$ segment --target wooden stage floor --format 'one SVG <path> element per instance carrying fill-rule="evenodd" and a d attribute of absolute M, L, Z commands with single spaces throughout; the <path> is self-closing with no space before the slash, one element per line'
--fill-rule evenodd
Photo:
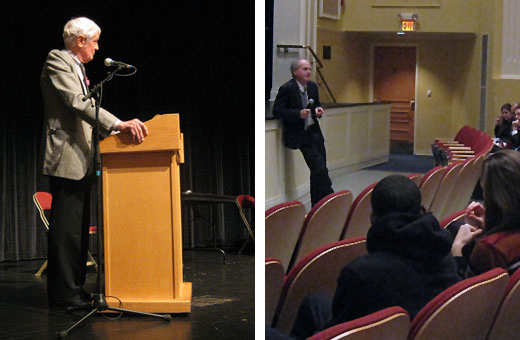
<path fill-rule="evenodd" d="M 190 251 L 183 252 L 184 262 L 184 281 L 193 283 L 192 313 L 188 314 L 172 315 L 171 322 L 153 318 L 125 314 L 116 320 L 107 319 L 104 315 L 95 315 L 69 333 L 68 339 L 156 339 L 165 340 L 210 339 L 215 340 L 254 339 L 254 256 L 226 253 L 226 264 L 222 265 L 222 257 L 220 253 L 211 251 Z M 43 262 L 42 260 L 0 262 L 0 339 L 41 340 L 57 338 L 56 333 L 69 327 L 81 316 L 81 311 L 74 315 L 63 311 L 49 310 L 47 305 L 45 274 L 40 279 L 33 275 Z M 88 271 L 86 288 L 90 291 L 95 290 L 96 273 Z M 111 312 L 110 317 L 116 316 Z"/>

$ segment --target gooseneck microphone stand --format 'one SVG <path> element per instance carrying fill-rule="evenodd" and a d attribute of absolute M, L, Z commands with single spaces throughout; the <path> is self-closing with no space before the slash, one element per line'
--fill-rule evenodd
<path fill-rule="evenodd" d="M 114 75 L 123 76 L 129 76 L 134 74 L 138 70 L 132 66 L 135 72 L 128 74 L 117 74 L 124 66 L 119 64 L 114 71 L 108 73 L 107 77 L 98 84 L 94 86 L 90 92 L 83 98 L 83 101 L 93 98 L 95 102 L 95 124 L 93 130 L 93 153 L 94 175 L 94 181 L 96 204 L 96 214 L 98 230 L 97 234 L 98 248 L 98 252 L 97 256 L 98 262 L 98 271 L 96 285 L 97 294 L 93 294 L 93 309 L 67 329 L 62 331 L 56 332 L 58 336 L 63 339 L 67 337 L 70 331 L 95 313 L 106 311 L 113 311 L 122 313 L 126 312 L 138 315 L 160 318 L 167 321 L 171 321 L 171 317 L 168 313 L 163 315 L 118 308 L 109 306 L 104 295 L 100 272 L 104 272 L 104 252 L 102 234 L 103 236 L 102 201 L 101 161 L 99 146 L 99 111 L 101 104 L 103 85 L 112 79 Z"/>

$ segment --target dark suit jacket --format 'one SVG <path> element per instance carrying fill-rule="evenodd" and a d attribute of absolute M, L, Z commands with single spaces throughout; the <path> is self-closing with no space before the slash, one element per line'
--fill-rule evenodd
<path fill-rule="evenodd" d="M 518 149 L 516 148 L 520 147 L 520 133 L 515 133 L 517 134 L 510 134 L 510 139 L 511 143 L 510 148 L 513 149 Z"/>
<path fill-rule="evenodd" d="M 284 144 L 287 148 L 298 149 L 306 136 L 305 128 L 305 120 L 300 118 L 300 112 L 303 108 L 301 98 L 301 93 L 295 79 L 292 79 L 280 87 L 273 106 L 273 115 L 282 119 L 283 129 L 282 127 Z M 308 99 L 314 99 L 314 104 L 311 109 L 314 113 L 315 107 L 321 107 L 318 90 L 316 83 L 309 81 L 307 84 L 307 91 Z M 316 124 L 321 135 L 321 131 L 318 124 Z"/>
<path fill-rule="evenodd" d="M 510 121 L 504 120 L 502 123 L 494 128 L 495 137 L 507 142 L 508 141 L 510 140 L 511 134 L 512 125 L 512 121 Z"/>

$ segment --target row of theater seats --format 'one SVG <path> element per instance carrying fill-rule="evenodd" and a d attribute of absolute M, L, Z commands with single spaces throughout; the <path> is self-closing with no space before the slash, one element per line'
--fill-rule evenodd
<path fill-rule="evenodd" d="M 285 202 L 272 207 L 265 212 L 265 256 L 277 258 L 284 264 L 286 273 L 300 260 L 312 251 L 323 245 L 333 242 L 359 236 L 366 237 L 370 224 L 371 204 L 370 199 L 372 191 L 377 183 L 373 183 L 363 190 L 354 200 L 351 192 L 347 190 L 336 192 L 324 198 L 311 209 L 307 214 L 304 205 L 298 201 Z M 480 176 L 484 155 L 479 155 L 460 162 L 455 162 L 447 166 L 437 166 L 423 176 L 414 173 L 408 176 L 418 184 L 421 191 L 422 203 L 426 210 L 431 212 L 440 220 L 453 213 L 464 209 L 469 201 Z"/>
<path fill-rule="evenodd" d="M 290 327 L 294 322 L 295 314 L 303 298 L 310 293 L 318 293 L 332 297 L 336 287 L 337 278 L 342 268 L 353 259 L 367 254 L 366 237 L 356 237 L 334 242 L 316 248 L 296 263 L 286 275 L 286 267 L 281 259 L 267 256 L 266 261 L 266 324 L 271 324 L 276 315 L 276 323 L 283 332 L 288 332 Z M 441 226 L 445 228 L 454 222 L 464 217 L 467 213 L 466 209 L 455 213 L 440 221 Z"/>
<path fill-rule="evenodd" d="M 372 191 L 377 183 L 373 183 L 360 193 L 354 201 L 351 191 L 346 190 L 331 194 L 314 206 L 307 214 L 303 204 L 297 201 L 282 203 L 265 211 L 266 289 L 266 325 L 274 327 L 284 333 L 289 334 L 302 300 L 308 293 L 320 293 L 332 297 L 336 287 L 336 281 L 342 268 L 354 258 L 367 254 L 365 237 L 370 226 L 370 199 Z M 447 290 L 427 305 L 411 324 L 407 313 L 400 308 L 394 307 L 332 328 L 319 334 L 319 339 L 326 339 L 345 333 L 354 338 L 359 335 L 364 339 L 380 338 L 393 339 L 389 334 L 395 334 L 395 338 L 424 339 L 485 339 L 500 303 L 508 276 L 505 271 L 499 269 L 462 282 Z M 440 220 L 443 227 L 465 215 L 467 206 L 479 177 L 484 156 L 491 150 L 487 146 L 461 161 L 457 160 L 446 166 L 437 166 L 424 175 L 416 174 L 408 176 L 417 183 L 421 191 L 423 206 Z M 520 273 L 511 278 L 507 293 L 516 292 Z M 493 335 L 504 327 L 493 327 L 489 339 L 501 339 Z M 456 332 L 452 332 L 452 323 L 461 320 Z M 513 298 L 507 297 L 500 310 L 506 310 L 506 301 Z M 515 296 L 513 306 L 517 306 L 520 298 Z M 493 326 L 506 321 L 494 321 Z M 496 293 L 487 293 L 487 287 Z M 506 317 L 514 314 L 502 312 Z M 449 322 L 448 327 L 442 322 Z"/>
<path fill-rule="evenodd" d="M 325 330 L 309 339 L 335 339 L 340 337 L 347 339 L 433 339 L 437 340 L 448 339 L 515 339 L 520 333 L 520 324 L 517 319 L 520 314 L 520 271 L 516 271 L 510 278 L 505 269 L 497 268 L 486 273 L 460 282 L 442 292 L 425 306 L 411 323 L 407 312 L 399 307 L 392 307 L 352 321 Z M 299 261 L 286 276 L 283 264 L 278 259 L 270 258 L 265 259 L 265 324 L 289 335 L 296 318 L 297 311 L 304 297 L 311 293 L 319 293 L 332 299 L 336 286 L 336 280 L 342 268 L 353 259 L 366 253 L 366 241 L 364 237 L 359 237 L 332 243 L 318 248 Z M 464 211 L 447 218 L 440 223 L 443 227 L 464 215 Z"/>
<path fill-rule="evenodd" d="M 490 152 L 493 146 L 493 139 L 486 133 L 469 126 L 463 126 L 456 135 L 454 139 L 436 139 L 432 146 L 432 153 L 434 157 L 435 164 L 446 166 L 454 162 L 463 161 L 469 158 L 484 155 Z"/>

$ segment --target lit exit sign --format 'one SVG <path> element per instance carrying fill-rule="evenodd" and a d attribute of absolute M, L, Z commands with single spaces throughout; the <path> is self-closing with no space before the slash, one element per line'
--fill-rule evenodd
<path fill-rule="evenodd" d="M 401 30 L 406 32 L 407 31 L 415 31 L 416 25 L 415 21 L 413 20 L 402 20 L 401 23 Z"/>

